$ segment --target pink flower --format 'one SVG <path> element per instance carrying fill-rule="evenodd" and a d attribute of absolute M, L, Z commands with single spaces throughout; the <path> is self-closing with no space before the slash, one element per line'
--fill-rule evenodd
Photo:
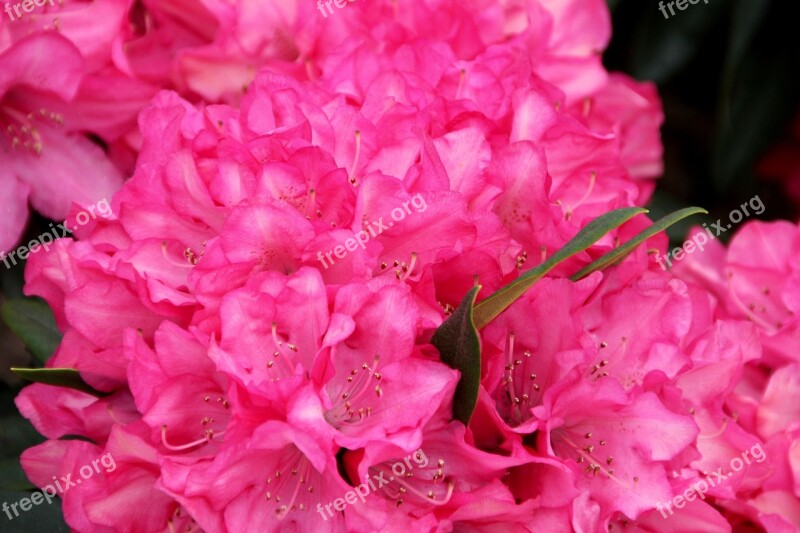
<path fill-rule="evenodd" d="M 633 179 L 640 180 L 640 196 L 635 202 L 640 205 L 647 204 L 655 186 L 651 178 L 658 178 L 663 172 L 663 147 L 661 143 L 659 130 L 664 118 L 656 88 L 653 84 L 638 83 L 621 74 L 614 73 L 610 75 L 608 83 L 595 94 L 574 105 L 575 111 L 595 133 L 613 134 L 620 141 L 621 161 Z"/>
<path fill-rule="evenodd" d="M 70 124 L 65 125 L 63 116 L 53 111 L 48 104 L 54 98 L 66 102 L 74 98 L 82 77 L 84 61 L 76 48 L 66 39 L 54 34 L 35 34 L 18 41 L 0 53 L 0 116 L 4 138 L 0 143 L 5 161 L 2 178 L 7 197 L 3 199 L 7 217 L 0 231 L 0 249 L 5 250 L 17 243 L 27 219 L 27 203 L 53 220 L 64 220 L 73 201 L 84 207 L 111 196 L 121 184 L 121 177 L 105 158 L 100 148 L 82 136 L 69 130 Z M 72 192 L 67 197 L 63 193 L 66 187 Z"/>
<path fill-rule="evenodd" d="M 600 504 L 601 518 L 617 510 L 632 518 L 653 507 L 654 503 L 670 499 L 672 494 L 666 473 L 665 465 L 694 442 L 699 430 L 690 418 L 670 411 L 651 392 L 627 394 L 615 380 L 600 379 L 594 385 L 591 380 L 576 377 L 570 384 L 551 396 L 551 400 L 541 408 L 541 417 L 548 420 L 546 430 L 539 435 L 540 446 L 547 453 L 571 462 L 579 488 L 589 491 L 592 499 Z"/>
<path fill-rule="evenodd" d="M 337 473 L 334 452 L 330 447 L 320 448 L 315 439 L 285 423 L 276 420 L 267 422 L 254 430 L 251 436 L 229 445 L 212 460 L 189 466 L 178 461 L 165 461 L 161 466 L 163 488 L 183 505 L 204 531 L 238 531 L 256 525 L 265 531 L 280 531 L 287 527 L 295 527 L 304 530 L 311 527 L 323 531 L 342 531 L 342 519 L 338 516 L 324 522 L 316 512 L 317 504 L 331 502 L 350 489 Z"/>
<path fill-rule="evenodd" d="M 675 271 L 678 276 L 700 284 L 713 293 L 719 303 L 717 316 L 749 320 L 758 326 L 764 348 L 764 357 L 772 367 L 799 360 L 795 348 L 800 339 L 800 270 L 797 265 L 800 254 L 800 233 L 796 225 L 786 222 L 752 222 L 743 226 L 732 240 L 728 250 L 724 251 L 718 243 L 711 241 L 708 253 L 694 254 L 677 266 Z"/>
<path fill-rule="evenodd" d="M 61 493 L 64 511 L 72 527 L 82 530 L 102 531 L 113 530 L 129 532 L 158 529 L 164 526 L 190 528 L 197 524 L 171 497 L 154 487 L 159 470 L 156 452 L 142 435 L 144 424 L 136 423 L 122 428 L 117 426 L 103 447 L 84 441 L 48 441 L 23 453 L 22 463 L 30 479 L 39 487 L 52 486 L 56 476 L 62 480 L 71 475 L 72 487 L 64 480 Z M 87 466 L 93 473 L 87 478 L 82 470 Z"/>
<path fill-rule="evenodd" d="M 562 264 L 481 331 L 482 364 L 478 406 L 469 426 L 451 419 L 458 373 L 441 362 L 430 336 L 477 282 L 480 299 L 553 255 L 590 220 L 610 210 L 645 202 L 661 169 L 660 104 L 653 88 L 604 71 L 599 55 L 609 40 L 609 13 L 603 1 L 417 2 L 400 9 L 390 1 L 352 5 L 326 20 L 308 2 L 136 3 L 126 22 L 120 1 L 92 4 L 109 15 L 98 31 L 112 52 L 85 39 L 38 35 L 15 42 L 52 41 L 71 70 L 63 83 L 41 98 L 71 106 L 87 127 L 108 142 L 112 156 L 139 154 L 132 177 L 113 198 L 114 216 L 83 229 L 29 262 L 26 291 L 50 303 L 65 338 L 50 365 L 73 367 L 103 398 L 37 384 L 17 397 L 19 408 L 48 439 L 79 435 L 93 442 L 53 442 L 30 450 L 23 463 L 35 482 L 102 452 L 119 454 L 119 467 L 65 497 L 65 518 L 75 530 L 178 528 L 350 531 L 551 530 L 603 531 L 620 524 L 644 530 L 658 526 L 657 508 L 753 444 L 763 445 L 771 459 L 737 474 L 673 523 L 688 530 L 705 519 L 718 531 L 743 516 L 783 527 L 795 518 L 774 510 L 796 499 L 797 428 L 779 393 L 795 387 L 796 227 L 747 228 L 727 252 L 715 247 L 679 276 L 661 271 L 649 255 L 667 240 L 656 236 L 620 264 L 576 283 L 564 278 L 649 225 L 641 216 Z M 388 479 L 368 502 L 334 504 L 372 475 Z M 150 512 L 116 517 L 110 510 L 123 498 Z M 157 93 L 131 133 L 131 117 L 157 86 L 179 90 Z M 105 86 L 119 94 L 92 99 Z M 113 119 L 103 110 L 124 101 Z M 397 461 L 406 461 L 407 473 L 394 472 Z M 14 194 L 34 194 L 26 182 Z"/>
<path fill-rule="evenodd" d="M 534 415 L 536 407 L 541 405 L 545 394 L 553 387 L 562 383 L 576 366 L 587 363 L 589 356 L 582 350 L 592 342 L 583 331 L 576 310 L 596 286 L 596 278 L 575 286 L 565 280 L 544 280 L 529 291 L 504 314 L 486 328 L 483 335 L 487 367 L 483 384 L 494 400 L 499 417 L 516 432 L 527 434 L 539 428 L 540 420 Z M 525 327 L 532 322 L 544 327 Z"/>
<path fill-rule="evenodd" d="M 351 480 L 374 479 L 378 478 L 388 480 L 376 494 L 372 495 L 371 509 L 360 509 L 347 519 L 351 525 L 368 522 L 372 528 L 389 528 L 396 509 L 424 524 L 428 516 L 445 523 L 469 521 L 471 513 L 460 511 L 467 506 L 476 506 L 487 498 L 497 501 L 496 506 L 501 508 L 513 499 L 509 489 L 497 481 L 508 469 L 523 462 L 519 457 L 505 457 L 480 451 L 470 442 L 463 425 L 456 422 L 445 424 L 444 419 L 436 417 L 424 428 L 421 440 L 412 452 L 377 441 L 366 445 L 362 452 L 347 455 L 344 459 Z M 486 517 L 492 512 L 488 509 L 473 509 L 472 518 Z M 499 514 L 522 512 L 507 505 Z"/>
<path fill-rule="evenodd" d="M 797 432 L 800 416 L 796 408 L 797 404 L 794 400 L 800 395 L 800 366 L 796 363 L 777 370 L 770 378 L 759 406 L 757 417 L 758 433 L 763 439 L 768 439 L 780 432 Z"/>

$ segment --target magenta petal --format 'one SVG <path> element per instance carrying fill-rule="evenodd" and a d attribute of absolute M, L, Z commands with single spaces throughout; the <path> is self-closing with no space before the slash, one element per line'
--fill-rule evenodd
<path fill-rule="evenodd" d="M 0 214 L 2 218 L 2 224 L 0 224 L 0 253 L 4 256 L 12 251 L 15 244 L 19 241 L 28 219 L 28 199 L 30 192 L 30 187 L 25 183 L 18 180 L 4 169 L 0 169 L 0 181 L 2 185 L 0 201 Z M 10 262 L 13 258 L 0 257 L 7 262 L 5 266 L 10 266 Z"/>
<path fill-rule="evenodd" d="M 51 92 L 66 100 L 71 99 L 77 90 L 83 73 L 83 60 L 79 52 L 70 41 L 53 32 L 32 35 L 22 39 L 0 54 L 0 97 L 16 86 L 25 86 L 29 90 Z"/>
<path fill-rule="evenodd" d="M 11 159 L 11 167 L 16 175 L 27 182 L 31 189 L 31 204 L 41 213 L 54 220 L 65 220 L 73 201 L 85 209 L 105 199 L 110 202 L 113 195 L 120 187 L 123 180 L 119 172 L 109 161 L 99 147 L 81 135 L 67 133 L 46 126 L 38 128 L 43 142 L 40 155 L 25 151 L 19 152 Z M 62 192 L 66 189 L 70 190 L 70 195 L 66 196 Z"/>

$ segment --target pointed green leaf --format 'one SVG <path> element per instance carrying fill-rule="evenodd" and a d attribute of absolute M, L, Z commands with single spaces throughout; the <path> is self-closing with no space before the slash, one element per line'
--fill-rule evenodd
<path fill-rule="evenodd" d="M 461 376 L 455 392 L 453 410 L 454 418 L 468 425 L 476 405 L 480 383 L 481 371 L 480 342 L 477 330 L 473 321 L 473 309 L 474 303 L 481 286 L 475 286 L 465 297 L 459 306 L 447 320 L 437 329 L 432 338 L 432 344 L 439 350 L 442 361 L 452 368 L 460 371 Z"/>
<path fill-rule="evenodd" d="M 583 251 L 588 248 L 609 232 L 641 213 L 646 213 L 647 209 L 636 207 L 628 207 L 615 210 L 600 216 L 588 224 L 562 248 L 542 264 L 532 269 L 479 303 L 474 310 L 474 323 L 477 328 L 481 329 L 505 310 L 536 282 L 561 262 Z"/>
<path fill-rule="evenodd" d="M 43 300 L 30 298 L 32 299 L 16 299 L 5 302 L 0 312 L 4 322 L 8 325 L 9 329 L 19 337 L 37 360 L 43 364 L 53 355 L 61 340 L 62 336 L 57 327 L 52 311 Z"/>
<path fill-rule="evenodd" d="M 107 393 L 96 390 L 84 381 L 77 370 L 64 368 L 31 369 L 27 368 L 10 368 L 15 374 L 24 379 L 33 382 L 74 389 L 83 392 L 99 397 L 107 396 Z"/>
<path fill-rule="evenodd" d="M 577 281 L 587 276 L 596 271 L 604 269 L 621 260 L 635 249 L 640 244 L 676 223 L 694 214 L 707 214 L 707 211 L 699 207 L 689 207 L 677 211 L 662 218 L 627 242 L 623 245 L 606 254 L 588 265 L 570 278 L 573 281 Z"/>

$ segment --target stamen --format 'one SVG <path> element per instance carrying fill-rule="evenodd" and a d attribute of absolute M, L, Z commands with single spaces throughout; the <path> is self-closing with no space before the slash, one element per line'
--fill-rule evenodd
<path fill-rule="evenodd" d="M 185 253 L 184 256 L 188 261 L 179 263 L 170 258 L 167 254 L 167 247 L 168 245 L 166 241 L 163 241 L 161 245 L 162 255 L 166 261 L 174 266 L 182 268 L 192 268 L 196 263 L 192 264 L 192 263 L 188 256 Z"/>
<path fill-rule="evenodd" d="M 193 442 L 178 446 L 172 445 L 167 441 L 166 430 L 167 432 L 167 425 L 162 425 L 161 437 L 162 443 L 167 449 L 174 451 L 184 451 L 209 442 L 214 438 L 215 432 L 210 429 L 205 430 L 205 435 L 204 437 Z M 215 434 L 218 436 L 223 435 L 226 431 L 222 431 Z"/>
<path fill-rule="evenodd" d="M 630 488 L 629 484 L 615 476 L 613 470 L 606 469 L 602 466 L 602 462 L 594 458 L 588 449 L 593 447 L 582 448 L 570 439 L 565 430 L 556 431 L 553 437 L 556 437 L 569 446 L 578 454 L 578 463 L 589 462 L 589 465 L 586 470 L 594 475 L 601 471 L 604 474 L 610 479 L 624 487 Z"/>
<path fill-rule="evenodd" d="M 360 130 L 356 130 L 355 133 L 356 142 L 354 159 L 351 170 L 349 174 L 349 180 L 351 184 L 355 186 L 357 183 L 355 176 L 360 158 L 361 146 L 361 134 Z"/>
<path fill-rule="evenodd" d="M 572 216 L 575 209 L 576 209 L 586 201 L 592 192 L 596 182 L 596 172 L 592 171 L 590 175 L 590 180 L 588 188 L 583 196 L 577 203 L 570 207 L 568 207 L 565 213 L 565 219 L 570 220 Z"/>
<path fill-rule="evenodd" d="M 726 430 L 729 422 L 729 420 L 726 416 L 723 420 L 723 423 L 720 429 L 714 433 L 709 435 L 704 435 L 702 434 L 697 437 L 698 440 L 709 440 L 714 439 L 718 437 L 723 434 Z"/>
<path fill-rule="evenodd" d="M 765 330 L 768 334 L 772 335 L 778 332 L 773 326 L 749 311 L 733 289 L 731 281 L 732 274 L 729 274 L 728 281 L 728 291 L 736 307 L 740 309 L 747 318 Z"/>
<path fill-rule="evenodd" d="M 316 199 L 315 201 L 316 193 L 315 189 L 310 189 L 309 192 L 306 204 L 305 213 L 309 219 L 311 214 L 315 211 Z M 319 214 L 319 210 L 316 210 L 316 213 Z"/>
<path fill-rule="evenodd" d="M 417 260 L 418 255 L 417 252 L 412 252 L 411 257 L 411 261 L 409 265 L 403 268 L 404 272 L 405 272 L 400 279 L 402 282 L 408 279 L 412 273 Z"/>
<path fill-rule="evenodd" d="M 379 361 L 379 355 L 375 355 L 371 366 L 365 363 L 358 369 L 352 370 L 339 392 L 334 398 L 335 403 L 324 415 L 327 422 L 335 427 L 339 427 L 344 423 L 348 422 L 358 413 L 357 422 L 371 415 L 372 407 L 353 409 L 353 403 L 359 401 L 368 390 L 372 388 L 378 399 L 384 394 L 380 384 L 373 387 L 372 382 L 373 377 L 379 383 L 382 379 L 382 375 L 376 371 Z"/>
<path fill-rule="evenodd" d="M 437 500 L 434 496 L 433 490 L 428 490 L 424 492 L 414 487 L 415 480 L 419 479 L 421 484 L 425 482 L 418 476 L 415 477 L 412 472 L 407 472 L 405 477 L 399 476 L 395 477 L 394 482 L 400 486 L 395 494 L 388 493 L 392 499 L 400 499 L 402 502 L 402 497 L 408 494 L 416 496 L 421 500 L 437 506 L 446 505 L 450 500 L 454 491 L 454 483 L 451 481 L 447 481 L 447 491 L 442 500 Z M 435 477 L 432 481 L 437 485 L 441 478 Z"/>
<path fill-rule="evenodd" d="M 466 72 L 465 68 L 460 70 L 459 82 L 456 93 L 455 98 L 456 100 L 460 100 L 463 87 L 464 87 L 466 76 Z"/>
<path fill-rule="evenodd" d="M 300 488 L 308 474 L 310 466 L 306 460 L 305 464 L 306 468 L 306 472 L 295 485 L 295 488 L 292 494 L 290 501 L 276 510 L 277 518 L 280 522 L 285 518 L 290 510 L 294 507 L 294 503 L 297 499 L 300 492 Z M 293 470 L 291 473 L 296 474 L 297 470 Z M 303 503 L 299 508 L 303 509 Z"/>
<path fill-rule="evenodd" d="M 271 331 L 272 339 L 276 349 L 273 353 L 273 357 L 277 360 L 282 360 L 285 366 L 289 376 L 294 375 L 297 365 L 291 354 L 298 351 L 297 347 L 291 343 L 285 343 L 286 347 L 284 349 L 284 343 L 278 336 L 276 322 L 272 322 Z M 268 363 L 268 367 L 270 370 L 273 366 Z"/>

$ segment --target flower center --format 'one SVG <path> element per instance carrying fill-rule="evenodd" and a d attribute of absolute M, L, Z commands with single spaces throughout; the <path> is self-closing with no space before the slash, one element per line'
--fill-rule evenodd
<path fill-rule="evenodd" d="M 165 448 L 177 452 L 190 450 L 199 446 L 209 443 L 215 438 L 225 434 L 225 430 L 220 431 L 212 428 L 216 418 L 212 416 L 204 416 L 199 420 L 199 424 L 202 431 L 202 437 L 194 441 L 183 444 L 177 445 L 170 443 L 167 437 L 168 425 L 164 424 L 161 429 L 161 440 Z M 220 408 L 210 408 L 212 404 L 210 395 L 204 395 L 202 400 L 203 404 L 203 411 L 207 412 L 211 409 L 218 412 L 217 417 L 223 419 L 222 427 L 226 427 L 229 416 L 227 411 L 231 408 L 229 402 L 221 396 L 216 397 L 216 403 Z"/>
<path fill-rule="evenodd" d="M 26 150 L 37 156 L 41 155 L 43 148 L 42 138 L 36 127 L 36 122 L 50 121 L 60 126 L 63 125 L 63 117 L 44 108 L 40 108 L 38 113 L 27 113 L 13 106 L 9 98 L 5 98 L 0 105 L 0 127 L 11 151 Z"/>
<path fill-rule="evenodd" d="M 267 489 L 265 497 L 268 502 L 273 502 L 276 506 L 275 511 L 277 520 L 283 520 L 290 511 L 296 510 L 305 511 L 311 508 L 310 500 L 314 491 L 314 488 L 311 477 L 316 471 L 302 452 L 294 446 L 288 457 L 282 457 L 282 467 L 266 480 Z"/>
<path fill-rule="evenodd" d="M 607 453 L 608 440 L 589 431 L 582 430 L 576 427 L 569 428 L 563 427 L 551 431 L 551 443 L 554 453 L 563 459 L 572 459 L 578 464 L 584 466 L 584 473 L 592 478 L 599 474 L 628 488 L 628 483 L 615 476 L 614 467 L 614 457 Z M 633 477 L 634 483 L 638 481 L 638 477 Z"/>
<path fill-rule="evenodd" d="M 516 357 L 515 352 L 515 334 L 511 331 L 506 338 L 504 377 L 496 399 L 498 410 L 506 421 L 512 425 L 519 425 L 531 417 L 530 409 L 537 404 L 543 392 L 540 385 L 541 379 L 534 370 L 532 354 L 529 350 L 525 350 L 522 357 Z"/>
<path fill-rule="evenodd" d="M 289 378 L 295 375 L 298 367 L 297 357 L 298 349 L 296 345 L 289 342 L 285 342 L 280 339 L 277 329 L 277 322 L 272 322 L 272 338 L 275 349 L 272 354 L 272 358 L 267 363 L 268 372 L 272 377 L 272 381 L 280 381 L 281 378 Z"/>
<path fill-rule="evenodd" d="M 355 424 L 370 416 L 372 412 L 373 392 L 378 400 L 382 397 L 383 393 L 381 385 L 382 375 L 376 371 L 380 356 L 376 355 L 371 365 L 364 363 L 358 368 L 351 370 L 343 385 L 333 400 L 334 404 L 325 414 L 326 421 L 334 427 L 339 428 L 346 424 Z"/>
<path fill-rule="evenodd" d="M 413 463 L 406 458 L 406 461 L 386 462 L 371 466 L 368 471 L 372 478 L 367 480 L 377 487 L 381 485 L 383 489 L 382 493 L 387 497 L 395 500 L 397 507 L 401 507 L 406 502 L 417 505 L 431 505 L 438 506 L 447 504 L 451 499 L 454 489 L 454 484 L 449 476 L 445 476 L 445 462 L 442 458 L 436 462 L 420 466 L 422 455 L 417 451 Z"/>

